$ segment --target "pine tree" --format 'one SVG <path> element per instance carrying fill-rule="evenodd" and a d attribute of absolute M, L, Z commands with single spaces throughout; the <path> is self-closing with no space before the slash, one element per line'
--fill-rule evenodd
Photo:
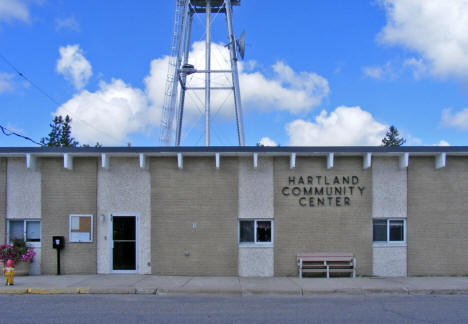
<path fill-rule="evenodd" d="M 65 121 L 62 116 L 58 115 L 54 117 L 52 125 L 50 123 L 51 130 L 48 135 L 48 136 L 41 139 L 41 144 L 46 146 L 53 147 L 75 147 L 79 144 L 71 135 L 71 123 L 72 119 L 66 114 Z"/>
<path fill-rule="evenodd" d="M 44 145 L 51 147 L 60 147 L 60 141 L 62 133 L 62 128 L 63 120 L 62 116 L 59 115 L 54 117 L 53 122 L 54 123 L 50 124 L 51 130 L 48 135 L 48 137 L 45 137 L 41 139 L 41 144 Z"/>
<path fill-rule="evenodd" d="M 395 126 L 391 125 L 385 136 L 382 140 L 382 146 L 389 147 L 395 147 L 400 146 L 406 143 L 406 141 L 404 138 L 400 137 L 399 132 Z"/>
<path fill-rule="evenodd" d="M 76 147 L 79 143 L 72 137 L 71 136 L 71 122 L 72 120 L 67 114 L 64 121 L 63 121 L 61 134 L 60 141 L 61 147 Z"/>

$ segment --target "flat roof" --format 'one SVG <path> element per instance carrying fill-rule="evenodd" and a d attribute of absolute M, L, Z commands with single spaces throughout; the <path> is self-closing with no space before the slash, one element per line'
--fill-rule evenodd
<path fill-rule="evenodd" d="M 301 155 L 317 155 L 329 153 L 333 153 L 347 155 L 359 155 L 365 153 L 373 153 L 381 155 L 392 155 L 406 153 L 410 153 L 413 155 L 432 155 L 440 153 L 444 153 L 456 155 L 468 155 L 468 146 L 406 146 L 394 147 L 372 146 L 274 146 L 246 146 L 242 147 L 238 146 L 216 146 L 202 147 L 198 146 L 160 147 L 141 147 L 134 146 L 130 147 L 77 147 L 67 148 L 45 147 L 0 147 L 0 156 L 6 156 L 18 154 L 53 155 L 62 154 L 66 153 L 80 155 L 92 155 L 105 153 L 114 154 L 135 154 L 142 153 L 152 155 L 166 154 L 171 155 L 178 153 L 188 153 L 191 155 L 202 155 L 218 153 L 225 153 L 235 155 L 242 155 L 252 153 L 257 153 L 271 155 L 283 155 L 294 153 Z"/>

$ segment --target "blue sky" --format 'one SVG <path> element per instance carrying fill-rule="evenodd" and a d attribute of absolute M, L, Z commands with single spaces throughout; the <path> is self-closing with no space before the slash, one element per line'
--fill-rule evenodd
<path fill-rule="evenodd" d="M 246 144 L 315 145 L 379 145 L 388 125 L 395 125 L 407 140 L 407 145 L 468 145 L 468 0 L 357 0 L 295 1 L 293 6 L 284 1 L 243 0 L 241 6 L 235 8 L 234 26 L 237 36 L 245 29 L 247 34 L 246 60 L 241 63 L 241 94 L 243 103 Z M 47 135 L 54 113 L 71 114 L 73 135 L 83 144 L 99 142 L 108 145 L 159 146 L 159 127 L 175 5 L 175 1 L 0 0 L 0 67 L 0 125 L 36 140 Z M 237 145 L 232 103 L 227 93 L 218 93 L 213 99 L 212 145 Z M 189 97 L 182 145 L 203 145 L 203 120 L 199 98 Z M 213 66 L 223 67 L 227 53 L 224 17 L 218 16 L 213 24 Z M 194 20 L 192 62 L 199 68 L 203 63 L 203 16 Z M 14 136 L 7 137 L 0 134 L 0 146 L 32 146 L 30 142 Z M 29 83 L 16 74 L 4 58 L 34 83 Z"/>

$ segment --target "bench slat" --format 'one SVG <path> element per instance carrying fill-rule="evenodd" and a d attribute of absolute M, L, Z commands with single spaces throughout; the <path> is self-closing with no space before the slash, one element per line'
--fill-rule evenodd
<path fill-rule="evenodd" d="M 303 253 L 297 254 L 297 261 L 299 273 L 299 276 L 302 277 L 302 273 L 325 273 L 328 279 L 332 273 L 352 273 L 353 278 L 355 275 L 355 259 L 352 253 L 336 253 Z"/>

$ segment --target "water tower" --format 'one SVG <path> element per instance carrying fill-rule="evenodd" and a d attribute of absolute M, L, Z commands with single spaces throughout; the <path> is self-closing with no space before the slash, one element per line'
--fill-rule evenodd
<path fill-rule="evenodd" d="M 160 131 L 160 140 L 162 145 L 170 146 L 174 140 L 176 146 L 180 146 L 183 122 L 186 91 L 204 91 L 205 96 L 204 105 L 205 146 L 210 146 L 211 95 L 211 91 L 224 90 L 232 91 L 234 102 L 239 146 L 245 146 L 244 137 L 241 102 L 237 61 L 239 56 L 244 58 L 245 43 L 244 32 L 240 38 L 236 39 L 233 30 L 233 6 L 239 6 L 241 0 L 176 0 L 175 22 L 171 45 L 171 53 L 165 92 L 165 96 Z M 226 18 L 228 42 L 226 46 L 229 50 L 230 56 L 230 70 L 211 70 L 211 38 L 212 14 L 224 14 Z M 206 15 L 206 38 L 205 69 L 201 70 L 189 63 L 189 53 L 193 18 L 194 14 Z M 213 73 L 224 73 L 231 74 L 232 83 L 225 87 L 213 86 L 210 78 Z M 187 76 L 198 73 L 205 75 L 204 87 L 190 87 L 186 85 Z M 175 128 L 176 126 L 175 139 L 173 135 L 174 121 L 174 115 L 176 119 Z"/>

